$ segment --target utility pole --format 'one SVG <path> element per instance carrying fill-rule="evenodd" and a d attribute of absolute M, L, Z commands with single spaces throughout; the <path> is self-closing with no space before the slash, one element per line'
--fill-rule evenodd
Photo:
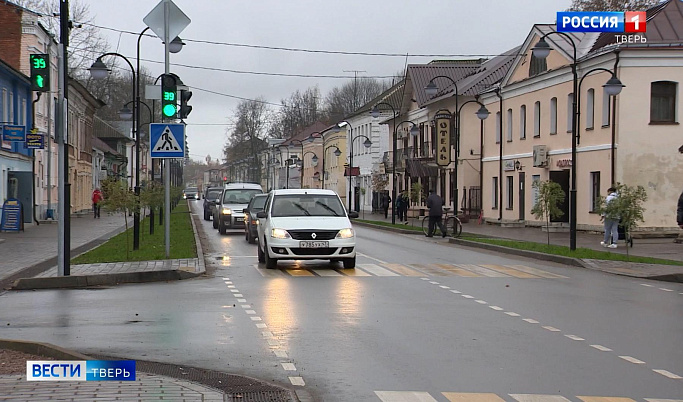
<path fill-rule="evenodd" d="M 67 119 L 68 101 L 68 53 L 69 17 L 68 0 L 60 0 L 60 46 L 59 51 L 61 71 L 59 75 L 58 122 L 57 132 L 59 139 L 59 203 L 58 270 L 58 276 L 70 276 L 70 190 L 69 175 Z"/>

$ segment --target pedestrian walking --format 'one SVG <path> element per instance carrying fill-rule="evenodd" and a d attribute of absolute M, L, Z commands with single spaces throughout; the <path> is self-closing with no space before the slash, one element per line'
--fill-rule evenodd
<path fill-rule="evenodd" d="M 403 198 L 402 213 L 403 219 L 407 225 L 408 218 L 407 213 L 408 215 L 408 210 L 410 206 L 410 200 L 409 196 L 407 192 L 403 192 Z"/>
<path fill-rule="evenodd" d="M 614 215 L 614 213 L 610 212 L 610 204 L 616 200 L 618 196 L 614 187 L 610 187 L 608 190 L 608 195 L 605 201 L 605 212 L 603 212 L 602 216 L 604 220 L 604 238 L 601 243 L 602 247 L 617 248 L 618 233 L 619 217 Z"/>
<path fill-rule="evenodd" d="M 683 191 L 679 197 L 677 205 L 677 223 L 680 228 L 683 229 Z M 678 243 L 683 243 L 683 233 L 680 233 L 677 238 L 676 241 Z"/>
<path fill-rule="evenodd" d="M 430 189 L 430 193 L 427 199 L 427 206 L 429 210 L 429 220 L 428 233 L 425 237 L 432 237 L 435 229 L 435 225 L 438 225 L 442 233 L 442 237 L 446 237 L 446 230 L 443 224 L 442 218 L 444 201 L 436 192 L 434 189 Z"/>
<path fill-rule="evenodd" d="M 94 217 L 99 219 L 100 217 L 101 202 L 103 201 L 103 197 L 102 193 L 99 188 L 95 188 L 92 194 L 92 198 Z"/>
<path fill-rule="evenodd" d="M 404 197 L 402 193 L 400 193 L 397 197 L 396 203 L 396 207 L 398 218 L 399 221 L 403 221 L 403 209 Z"/>
<path fill-rule="evenodd" d="M 388 217 L 388 213 L 389 207 L 392 201 L 392 200 L 389 194 L 385 194 L 385 195 L 382 200 L 382 207 L 384 210 L 384 214 L 386 220 Z"/>

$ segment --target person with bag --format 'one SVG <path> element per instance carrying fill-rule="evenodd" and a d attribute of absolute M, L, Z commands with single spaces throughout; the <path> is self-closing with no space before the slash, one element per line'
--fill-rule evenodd
<path fill-rule="evenodd" d="M 608 190 L 608 195 L 605 201 L 605 211 L 602 216 L 604 220 L 604 238 L 601 244 L 604 247 L 613 248 L 617 248 L 617 242 L 619 237 L 618 228 L 620 218 L 610 211 L 610 204 L 616 200 L 618 196 L 614 187 L 610 187 Z"/>
<path fill-rule="evenodd" d="M 102 193 L 99 188 L 95 188 L 95 189 L 92 194 L 92 201 L 93 205 L 94 217 L 99 219 L 100 217 L 101 202 L 103 201 L 103 197 Z"/>

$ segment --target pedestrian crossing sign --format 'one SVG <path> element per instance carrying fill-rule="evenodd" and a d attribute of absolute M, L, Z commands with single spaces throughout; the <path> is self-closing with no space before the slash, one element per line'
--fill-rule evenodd
<path fill-rule="evenodd" d="M 185 124 L 152 123 L 150 126 L 150 136 L 151 158 L 185 158 Z"/>

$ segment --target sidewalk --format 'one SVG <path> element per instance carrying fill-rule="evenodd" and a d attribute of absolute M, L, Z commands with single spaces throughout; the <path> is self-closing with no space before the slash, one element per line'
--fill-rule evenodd
<path fill-rule="evenodd" d="M 581 260 L 580 264 L 571 261 L 571 265 L 578 265 L 591 269 L 627 276 L 683 282 L 683 266 L 675 266 L 637 263 L 616 261 L 596 260 Z M 463 235 L 474 235 L 532 242 L 546 244 L 548 239 L 545 231 L 538 227 L 509 228 L 491 224 L 478 224 L 476 219 L 463 224 Z M 683 261 L 683 244 L 674 243 L 674 238 L 638 238 L 633 240 L 633 247 L 628 249 L 629 255 Z M 618 249 L 609 249 L 601 246 L 602 234 L 590 233 L 579 231 L 577 235 L 577 247 L 622 254 L 626 254 L 626 246 L 623 240 L 618 242 Z M 503 252 L 508 252 L 520 255 L 521 253 L 499 246 L 488 247 L 489 245 L 456 239 L 450 239 L 451 242 L 486 248 Z M 569 233 L 564 231 L 559 233 L 550 233 L 550 243 L 556 245 L 569 246 Z M 365 220 L 381 221 L 391 223 L 391 215 L 385 219 L 383 215 L 378 213 L 373 214 L 365 213 Z M 421 228 L 422 218 L 408 220 L 408 226 L 415 226 Z M 533 256 L 534 252 L 526 252 L 525 256 Z M 564 258 L 568 260 L 578 260 L 570 258 Z"/>

